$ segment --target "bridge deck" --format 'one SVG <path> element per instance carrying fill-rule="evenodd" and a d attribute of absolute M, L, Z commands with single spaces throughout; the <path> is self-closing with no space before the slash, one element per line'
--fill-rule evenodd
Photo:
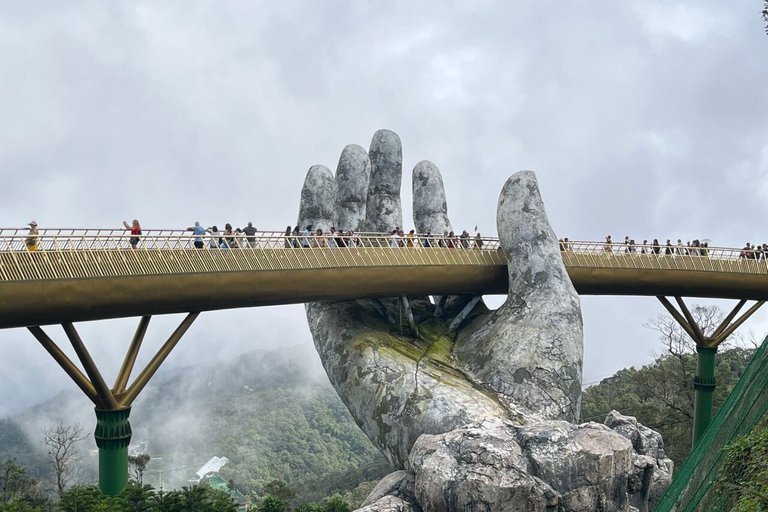
<path fill-rule="evenodd" d="M 330 237 L 312 237 L 306 240 L 308 248 L 296 248 L 280 233 L 260 233 L 251 238 L 234 236 L 237 248 L 209 247 L 210 237 L 206 237 L 204 250 L 193 248 L 194 236 L 179 232 L 145 232 L 136 251 L 130 248 L 128 234 L 109 232 L 48 230 L 37 235 L 38 251 L 25 250 L 26 233 L 0 234 L 0 328 L 133 316 L 305 302 L 319 300 L 342 300 L 403 295 L 484 294 L 506 294 L 507 284 L 506 260 L 496 238 L 482 238 L 482 246 L 470 238 L 465 246 L 457 239 L 454 247 L 424 246 L 425 238 L 412 239 L 414 247 L 391 247 L 391 239 L 382 235 L 356 236 L 356 247 L 331 247 Z M 629 253 L 623 246 L 607 251 L 601 242 L 573 242 L 562 254 L 568 272 L 579 294 L 632 295 L 661 295 L 768 300 L 768 260 L 743 258 L 740 249 L 710 248 L 706 253 L 667 255 Z"/>

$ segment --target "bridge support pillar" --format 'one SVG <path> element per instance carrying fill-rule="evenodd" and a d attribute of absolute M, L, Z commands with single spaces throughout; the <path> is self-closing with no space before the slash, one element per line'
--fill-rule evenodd
<path fill-rule="evenodd" d="M 96 430 L 94 436 L 99 452 L 99 488 L 104 495 L 117 495 L 125 488 L 128 482 L 128 448 L 132 434 L 129 418 L 131 407 L 117 410 L 105 410 L 95 409 L 97 420 Z"/>
<path fill-rule="evenodd" d="M 716 386 L 715 371 L 715 358 L 719 344 L 726 340 L 729 336 L 767 301 L 758 301 L 738 318 L 734 321 L 741 308 L 746 304 L 747 300 L 741 300 L 711 333 L 705 333 L 698 324 L 681 297 L 675 297 L 679 307 L 680 311 L 675 308 L 666 297 L 658 296 L 657 298 L 695 343 L 697 352 L 697 369 L 694 381 L 694 409 L 692 435 L 692 444 L 694 448 L 712 421 L 713 397 Z"/>
<path fill-rule="evenodd" d="M 29 330 L 94 404 L 97 420 L 97 424 L 94 436 L 99 452 L 99 488 L 104 495 L 117 495 L 126 487 L 128 480 L 128 449 L 132 434 L 129 418 L 132 403 L 147 384 L 198 316 L 200 312 L 190 312 L 131 384 L 126 386 L 131 374 L 150 319 L 149 316 L 142 317 L 119 372 L 113 388 L 108 387 L 72 323 L 64 323 L 63 327 L 86 373 L 87 378 L 79 369 L 44 332 L 39 326 L 28 327 Z"/>
<path fill-rule="evenodd" d="M 695 447 L 701 438 L 711 422 L 712 418 L 713 404 L 713 397 L 716 386 L 715 369 L 715 356 L 717 352 L 717 347 L 709 347 L 697 346 L 697 370 L 694 379 L 694 385 L 695 393 L 693 427 L 692 438 L 692 446 Z"/>

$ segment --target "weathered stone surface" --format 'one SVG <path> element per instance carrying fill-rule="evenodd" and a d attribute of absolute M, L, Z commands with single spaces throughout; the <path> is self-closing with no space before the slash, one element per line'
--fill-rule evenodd
<path fill-rule="evenodd" d="M 394 496 L 385 496 L 373 503 L 358 509 L 357 512 L 421 512 L 421 509 L 402 499 Z"/>
<path fill-rule="evenodd" d="M 327 167 L 320 165 L 314 165 L 308 170 L 301 194 L 300 211 L 297 222 L 302 230 L 308 225 L 312 225 L 315 230 L 319 228 L 326 232 L 331 228 L 336 198 L 336 184 L 333 174 Z"/>
<path fill-rule="evenodd" d="M 476 382 L 483 382 L 494 391 L 504 396 L 532 420 L 559 419 L 576 422 L 580 411 L 583 336 L 580 300 L 568 276 L 559 251 L 558 240 L 549 224 L 534 173 L 522 171 L 515 174 L 506 182 L 499 199 L 497 214 L 497 225 L 500 241 L 508 260 L 509 292 L 506 302 L 496 311 L 478 320 L 459 334 L 455 350 L 465 372 Z"/>
<path fill-rule="evenodd" d="M 674 465 L 672 460 L 666 457 L 663 441 L 660 434 L 638 423 L 635 417 L 621 415 L 616 411 L 612 411 L 606 417 L 605 424 L 613 430 L 629 440 L 633 446 L 633 471 L 630 477 L 629 499 L 632 506 L 637 508 L 641 512 L 647 512 L 653 509 L 671 483 Z"/>
<path fill-rule="evenodd" d="M 400 193 L 402 177 L 402 148 L 399 136 L 390 130 L 379 130 L 374 135 L 368 152 L 371 164 L 371 174 L 367 197 L 366 218 L 366 230 L 373 232 L 387 232 L 403 226 Z"/>
<path fill-rule="evenodd" d="M 429 161 L 424 160 L 418 163 L 413 169 L 412 182 L 413 205 L 414 203 L 413 217 L 415 224 L 415 228 L 418 233 L 426 233 L 429 228 L 434 235 L 442 234 L 446 229 L 449 233 L 452 229 L 447 212 L 447 204 L 443 182 L 441 174 L 436 165 Z"/>
<path fill-rule="evenodd" d="M 593 423 L 575 425 L 562 421 L 539 422 L 521 427 L 510 422 L 497 419 L 487 419 L 440 435 L 422 435 L 415 444 L 409 458 L 410 473 L 399 472 L 390 476 L 371 496 L 369 500 L 381 500 L 386 489 L 392 489 L 391 495 L 399 497 L 424 510 L 513 511 L 607 512 L 649 511 L 656 504 L 648 498 L 653 494 L 654 470 L 666 475 L 663 460 L 659 466 L 642 465 L 646 472 L 650 466 L 651 476 L 640 482 L 633 480 L 639 460 L 651 458 L 635 451 L 629 439 L 604 425 Z M 400 493 L 399 482 L 408 482 L 409 474 L 414 480 L 413 496 Z"/>
<path fill-rule="evenodd" d="M 440 433 L 455 427 L 490 416 L 508 417 L 506 409 L 496 396 L 464 378 L 462 374 L 453 369 L 450 354 L 427 342 L 390 332 L 390 326 L 378 314 L 368 300 L 339 303 L 313 303 L 306 306 L 308 323 L 318 352 L 331 382 L 361 428 L 395 468 L 404 468 L 412 445 L 422 433 Z M 444 338 L 441 343 L 449 345 L 450 341 Z M 424 318 L 417 309 L 416 316 Z"/>
<path fill-rule="evenodd" d="M 363 508 L 376 502 L 385 497 L 395 497 L 412 504 L 414 500 L 414 477 L 413 473 L 403 470 L 392 473 L 384 477 L 377 485 L 362 504 Z"/>
<path fill-rule="evenodd" d="M 359 145 L 348 145 L 342 151 L 337 168 L 336 177 L 336 204 L 334 222 L 336 228 L 344 231 L 351 230 L 360 231 L 364 229 L 366 214 L 367 195 L 371 171 L 371 164 L 367 152 Z"/>
<path fill-rule="evenodd" d="M 416 443 L 409 461 L 415 476 L 415 493 L 417 502 L 425 510 L 447 510 L 477 511 L 500 510 L 527 512 L 546 511 L 548 502 L 556 497 L 548 486 L 527 472 L 527 464 L 517 443 L 514 430 L 500 421 L 495 419 L 475 424 L 440 435 L 423 435 Z"/>

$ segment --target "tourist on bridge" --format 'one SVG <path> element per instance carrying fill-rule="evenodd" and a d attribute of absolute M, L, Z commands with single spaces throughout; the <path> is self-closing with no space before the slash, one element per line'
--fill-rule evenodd
<path fill-rule="evenodd" d="M 652 248 L 653 252 L 657 257 L 660 254 L 661 250 L 660 241 L 659 243 L 658 239 L 654 239 L 652 244 Z"/>
<path fill-rule="evenodd" d="M 221 244 L 222 248 L 237 248 L 238 246 L 235 240 L 234 236 L 236 231 L 234 231 L 230 223 L 225 223 L 225 229 L 223 233 L 225 237 L 224 243 Z M 240 232 L 239 228 L 236 232 Z"/>
<path fill-rule="evenodd" d="M 289 249 L 293 247 L 294 247 L 292 237 L 292 230 L 290 224 L 289 227 L 288 225 L 284 234 L 284 248 Z"/>
<path fill-rule="evenodd" d="M 216 225 L 214 225 L 206 229 L 207 232 L 211 234 L 212 237 L 209 246 L 212 248 L 220 248 L 224 243 L 223 238 L 219 237 L 220 233 Z"/>
<path fill-rule="evenodd" d="M 460 247 L 466 249 L 470 248 L 469 247 L 469 234 L 467 230 L 463 230 L 462 233 L 459 238 L 460 240 Z"/>
<path fill-rule="evenodd" d="M 28 251 L 32 252 L 37 251 L 39 238 L 38 237 L 39 234 L 36 221 L 32 221 L 28 223 L 30 227 L 27 238 L 25 240 L 25 246 Z"/>
<path fill-rule="evenodd" d="M 317 247 L 322 248 L 326 247 L 326 242 L 323 236 L 323 234 L 322 229 L 318 228 L 315 234 L 316 235 L 314 239 L 312 241 L 312 247 Z"/>
<path fill-rule="evenodd" d="M 303 233 L 302 232 L 303 236 L 301 240 L 301 244 L 302 248 L 306 248 L 306 249 L 310 248 L 310 238 L 312 235 L 312 225 L 307 225 Z"/>
<path fill-rule="evenodd" d="M 415 229 L 414 231 L 413 229 L 409 231 L 408 235 L 406 235 L 406 247 L 414 247 L 415 239 Z"/>
<path fill-rule="evenodd" d="M 423 246 L 427 248 L 432 247 L 433 245 L 433 236 L 431 230 L 432 229 L 427 229 L 427 231 L 423 238 Z"/>
<path fill-rule="evenodd" d="M 641 250 L 641 254 L 648 254 L 648 243 L 647 239 L 644 239 L 643 242 Z"/>
<path fill-rule="evenodd" d="M 130 226 L 125 220 L 123 223 L 125 229 L 130 230 L 131 237 L 129 241 L 132 249 L 137 249 L 138 244 L 140 240 L 140 236 L 142 233 L 140 225 L 138 220 L 135 218 Z"/>
<path fill-rule="evenodd" d="M 607 235 L 609 236 L 606 236 L 606 240 L 604 246 L 604 252 L 611 253 L 613 252 L 612 243 L 612 239 L 611 235 Z"/>
<path fill-rule="evenodd" d="M 247 226 L 241 229 L 238 229 L 238 232 L 243 232 L 246 236 L 246 244 L 243 245 L 248 246 L 255 248 L 257 247 L 256 240 L 254 236 L 258 230 L 253 226 L 252 222 L 248 221 Z"/>
<path fill-rule="evenodd" d="M 194 235 L 194 239 L 193 243 L 196 248 L 201 249 L 205 246 L 204 245 L 202 235 L 206 235 L 206 229 L 201 226 L 199 221 L 196 221 L 193 227 L 188 227 L 185 231 L 192 231 Z"/>
<path fill-rule="evenodd" d="M 671 240 L 667 238 L 664 255 L 669 256 L 674 255 L 674 249 L 671 243 Z"/>
<path fill-rule="evenodd" d="M 475 237 L 474 242 L 474 247 L 477 249 L 482 249 L 484 243 L 482 238 L 480 232 L 478 232 Z M 564 243 L 564 250 L 568 250 L 568 238 L 565 238 Z"/>
<path fill-rule="evenodd" d="M 399 233 L 399 228 L 395 228 L 391 233 L 390 240 L 390 247 L 393 248 L 397 248 L 401 246 L 401 239 Z"/>

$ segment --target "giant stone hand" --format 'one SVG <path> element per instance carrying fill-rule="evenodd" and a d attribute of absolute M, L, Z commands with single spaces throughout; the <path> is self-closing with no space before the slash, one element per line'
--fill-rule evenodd
<path fill-rule="evenodd" d="M 396 468 L 406 468 L 412 446 L 420 435 L 444 433 L 473 422 L 498 418 L 520 424 L 543 420 L 578 420 L 580 403 L 582 359 L 582 322 L 579 298 L 569 279 L 559 253 L 558 243 L 547 218 L 534 173 L 524 170 L 511 176 L 504 185 L 497 206 L 497 230 L 508 261 L 509 293 L 502 307 L 491 312 L 480 299 L 457 330 L 449 332 L 450 323 L 474 298 L 463 296 L 448 297 L 436 318 L 436 306 L 424 297 L 408 298 L 418 326 L 419 337 L 404 333 L 376 308 L 373 300 L 309 303 L 305 307 L 312 336 L 328 377 L 360 427 Z M 402 175 L 402 150 L 398 135 L 382 129 L 375 134 L 368 152 L 354 144 L 343 149 L 335 176 L 327 167 L 313 166 L 308 172 L 302 192 L 298 224 L 328 231 L 332 225 L 341 230 L 386 232 L 403 225 L 399 193 Z M 451 230 L 441 173 L 433 163 L 422 160 L 413 170 L 413 220 L 417 232 Z M 398 318 L 397 300 L 382 301 L 392 317 Z"/>

